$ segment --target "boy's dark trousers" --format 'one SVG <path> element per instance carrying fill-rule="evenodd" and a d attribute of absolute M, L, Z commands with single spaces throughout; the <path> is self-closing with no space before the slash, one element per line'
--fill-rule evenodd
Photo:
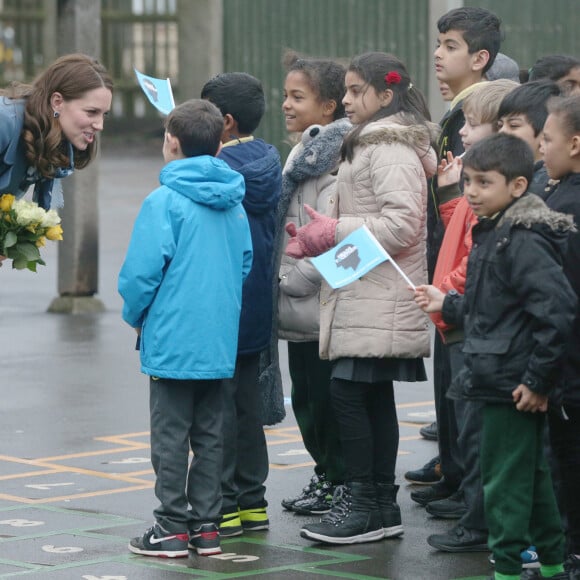
<path fill-rule="evenodd" d="M 151 459 L 156 476 L 155 493 L 161 505 L 153 512 L 157 521 L 167 532 L 180 533 L 191 530 L 204 522 L 220 522 L 222 454 L 222 397 L 220 380 L 184 380 L 156 379 L 150 377 L 151 451 Z M 190 465 L 189 460 L 190 446 L 194 456 Z"/>
<path fill-rule="evenodd" d="M 288 341 L 289 370 L 292 383 L 292 407 L 305 446 L 315 463 L 315 472 L 319 475 L 325 474 L 328 481 L 338 484 L 344 483 L 344 467 L 340 442 L 339 431 L 331 401 L 330 386 L 331 362 L 319 358 L 319 342 L 292 342 Z"/>
<path fill-rule="evenodd" d="M 560 501 L 565 521 L 568 554 L 580 554 L 580 419 L 580 407 L 567 404 L 565 408 L 568 419 L 556 414 L 549 413 L 549 431 L 551 447 L 559 473 L 559 483 L 558 488 Z"/>
<path fill-rule="evenodd" d="M 543 565 L 562 565 L 564 558 L 564 540 L 561 522 L 552 485 L 549 468 L 544 456 L 544 431 L 545 413 L 519 412 L 514 405 L 507 402 L 502 404 L 485 403 L 483 411 L 483 425 L 481 445 L 481 469 L 484 493 L 484 503 L 489 532 L 488 544 L 494 556 L 496 571 L 503 574 L 519 574 L 522 566 L 520 552 L 531 544 L 536 546 L 539 558 Z"/>
<path fill-rule="evenodd" d="M 436 331 L 434 342 L 434 353 L 433 357 L 435 405 L 438 431 L 438 442 L 440 462 L 445 484 L 453 492 L 459 488 L 462 476 L 462 471 L 458 456 L 459 452 L 457 447 L 458 433 L 457 421 L 454 402 L 446 396 L 451 383 L 451 369 L 449 348 L 443 341 L 440 335 Z"/>
<path fill-rule="evenodd" d="M 467 511 L 460 519 L 458 523 L 467 529 L 474 530 L 487 531 L 487 525 L 485 521 L 483 493 L 480 464 L 480 447 L 484 402 L 457 398 L 454 402 L 458 433 L 457 447 L 458 451 L 458 462 L 461 467 L 462 475 L 460 488 L 463 493 Z M 449 345 L 450 362 L 452 379 L 455 379 L 463 368 L 464 363 L 463 346 L 463 340 Z"/>
<path fill-rule="evenodd" d="M 258 382 L 260 353 L 248 355 L 238 355 L 234 377 L 223 381 L 224 415 L 224 458 L 222 480 L 222 493 L 223 497 L 222 514 L 228 514 L 243 509 L 247 509 L 266 506 L 265 493 L 266 489 L 264 484 L 268 475 L 269 465 L 267 448 L 262 419 L 262 397 Z"/>

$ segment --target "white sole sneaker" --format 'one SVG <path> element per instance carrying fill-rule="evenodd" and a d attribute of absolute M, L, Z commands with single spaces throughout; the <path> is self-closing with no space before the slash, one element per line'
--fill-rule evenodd
<path fill-rule="evenodd" d="M 314 532 L 313 532 L 303 527 L 300 532 L 301 537 L 311 540 L 332 544 L 351 544 L 371 542 L 380 540 L 384 538 L 384 532 L 382 528 L 378 530 L 374 530 L 366 533 L 348 537 L 343 537 L 329 536 Z"/>

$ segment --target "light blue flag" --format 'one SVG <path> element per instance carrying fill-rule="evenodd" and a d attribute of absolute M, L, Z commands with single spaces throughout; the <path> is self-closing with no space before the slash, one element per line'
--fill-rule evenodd
<path fill-rule="evenodd" d="M 336 289 L 347 285 L 357 280 L 382 262 L 389 261 L 410 286 L 415 290 L 415 286 L 382 246 L 367 227 L 364 225 L 350 234 L 335 247 L 321 255 L 310 260 L 332 288 Z"/>
<path fill-rule="evenodd" d="M 175 108 L 175 104 L 171 86 L 170 79 L 160 79 L 148 76 L 141 73 L 136 69 L 134 69 L 138 82 L 151 104 L 155 107 L 162 113 L 166 115 L 170 113 L 173 108 Z"/>

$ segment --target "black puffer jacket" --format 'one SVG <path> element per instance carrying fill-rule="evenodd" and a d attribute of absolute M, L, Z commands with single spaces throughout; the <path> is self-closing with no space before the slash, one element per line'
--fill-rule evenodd
<path fill-rule="evenodd" d="M 564 386 L 565 390 L 564 403 L 580 407 L 580 307 L 577 307 L 572 334 L 568 344 L 567 354 L 564 365 Z M 576 227 L 580 230 L 580 174 L 570 174 L 560 181 L 556 188 L 552 190 L 546 199 L 546 203 L 551 209 L 572 215 L 575 221 Z M 571 233 L 568 242 L 568 246 L 564 261 L 564 271 L 578 297 L 580 294 L 580 232 Z"/>
<path fill-rule="evenodd" d="M 495 218 L 481 220 L 473 229 L 473 245 L 468 264 L 465 296 L 448 296 L 444 301 L 443 316 L 445 321 L 454 324 L 463 323 L 466 337 L 464 343 L 465 367 L 459 378 L 459 386 L 464 397 L 492 402 L 512 402 L 512 391 L 520 384 L 526 384 L 536 393 L 549 394 L 558 383 L 561 365 L 577 307 L 577 298 L 562 269 L 562 261 L 569 232 L 573 230 L 573 219 L 569 216 L 549 210 L 541 199 L 533 194 L 525 194 Z"/>

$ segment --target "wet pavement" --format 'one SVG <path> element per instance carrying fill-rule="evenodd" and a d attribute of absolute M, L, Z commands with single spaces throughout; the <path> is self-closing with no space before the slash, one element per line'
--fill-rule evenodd
<path fill-rule="evenodd" d="M 330 547 L 312 543 L 298 536 L 302 524 L 317 519 L 284 512 L 280 500 L 299 491 L 311 477 L 313 463 L 304 448 L 289 405 L 287 418 L 280 424 L 267 429 L 271 469 L 267 483 L 271 529 L 222 541 L 222 556 L 167 560 L 136 556 L 127 551 L 128 537 L 141 534 L 152 522 L 154 476 L 149 460 L 148 425 L 148 381 L 139 371 L 134 332 L 122 322 L 116 282 L 135 216 L 145 195 L 156 186 L 162 156 L 149 147 L 104 147 L 100 165 L 100 298 L 106 306 L 105 313 L 66 315 L 46 312 L 57 291 L 57 244 L 43 249 L 46 264 L 37 274 L 0 269 L 0 323 L 2 342 L 0 425 L 0 577 L 57 580 L 133 580 L 203 578 L 222 579 L 241 578 L 296 579 L 327 578 L 414 580 L 482 580 L 492 573 L 485 553 L 448 555 L 429 548 L 426 536 L 451 528 L 454 522 L 433 519 L 408 497 L 412 487 L 404 483 L 403 472 L 420 466 L 436 454 L 436 444 L 420 438 L 419 429 L 435 417 L 431 382 L 396 385 L 401 437 L 397 476 L 405 533 L 402 538 L 352 546 Z M 281 344 L 285 389 L 289 393 L 285 345 Z"/>

